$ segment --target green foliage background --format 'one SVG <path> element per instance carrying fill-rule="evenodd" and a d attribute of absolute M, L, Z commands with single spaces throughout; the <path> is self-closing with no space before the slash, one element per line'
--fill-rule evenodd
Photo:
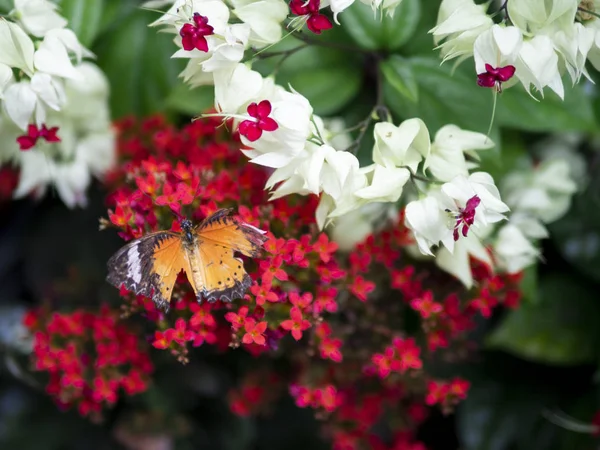
<path fill-rule="evenodd" d="M 459 408 L 456 423 L 441 419 L 424 433 L 439 433 L 446 444 L 456 439 L 463 450 L 564 450 L 593 448 L 593 440 L 586 435 L 563 430 L 542 416 L 543 411 L 559 409 L 586 423 L 600 406 L 597 369 L 600 358 L 600 205 L 597 155 L 591 147 L 582 149 L 589 162 L 590 183 L 564 218 L 551 226 L 552 238 L 544 243 L 545 260 L 527 271 L 523 287 L 526 296 L 520 309 L 502 314 L 482 326 L 474 336 L 484 347 L 477 360 L 463 366 L 434 367 L 441 373 L 465 373 L 474 385 L 466 402 Z M 366 117 L 375 103 L 378 72 L 382 78 L 384 103 L 390 108 L 396 122 L 415 116 L 424 120 L 432 133 L 448 122 L 485 134 L 492 114 L 492 91 L 477 86 L 471 61 L 454 68 L 452 62 L 441 65 L 429 31 L 435 24 L 440 0 L 404 0 L 393 18 L 375 19 L 370 8 L 358 2 L 340 16 L 342 25 L 312 38 L 320 44 L 300 50 L 282 62 L 277 57 L 257 61 L 253 66 L 265 74 L 276 70 L 279 83 L 289 84 L 308 98 L 319 115 L 344 117 L 350 126 Z M 81 40 L 97 55 L 97 62 L 110 79 L 113 118 L 164 113 L 172 120 L 182 122 L 212 106 L 212 87 L 202 87 L 189 91 L 178 77 L 186 61 L 169 58 L 175 49 L 170 36 L 147 27 L 159 14 L 141 10 L 137 0 L 59 0 L 60 8 Z M 499 178 L 515 166 L 534 141 L 547 134 L 577 132 L 597 140 L 600 105 L 597 85 L 584 81 L 566 91 L 564 102 L 550 92 L 539 102 L 517 87 L 506 90 L 500 97 L 491 136 L 498 145 L 495 150 L 484 155 L 483 168 Z M 42 441 L 46 450 L 73 448 L 70 442 L 94 440 L 102 431 L 72 414 L 59 414 L 48 400 L 39 399 L 24 412 L 7 414 L 0 403 L 0 435 L 22 450 L 39 448 Z M 294 422 L 298 429 L 294 437 L 314 428 L 309 416 L 287 404 L 265 427 L 269 432 L 259 433 L 255 424 L 228 414 L 223 404 L 212 416 L 214 424 L 204 432 L 220 434 L 219 449 L 242 449 L 261 435 L 259 448 L 280 448 L 286 437 L 276 437 L 282 422 Z M 186 395 L 174 388 L 173 392 L 151 392 L 140 400 L 157 406 L 167 414 Z M 372 142 L 368 132 L 358 155 L 368 162 Z M 303 44 L 288 37 L 269 51 L 279 51 Z M 158 374 L 176 385 L 178 374 Z M 24 423 L 34 424 L 37 433 L 31 435 Z M 0 9 L 8 10 L 8 0 L 0 0 Z M 593 79 L 598 80 L 598 73 L 589 68 Z"/>

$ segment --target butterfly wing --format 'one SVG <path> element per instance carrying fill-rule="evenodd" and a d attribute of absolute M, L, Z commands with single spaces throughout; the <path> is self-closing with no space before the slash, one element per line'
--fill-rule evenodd
<path fill-rule="evenodd" d="M 242 296 L 251 284 L 252 280 L 246 272 L 241 259 L 234 257 L 234 252 L 239 252 L 247 256 L 253 257 L 258 255 L 263 244 L 266 239 L 265 232 L 242 222 L 230 216 L 231 209 L 221 209 L 206 219 L 197 227 L 198 249 L 203 268 L 203 284 L 202 289 L 197 289 L 197 294 L 201 293 L 210 302 L 218 300 L 231 301 Z"/>
<path fill-rule="evenodd" d="M 114 254 L 108 262 L 108 272 L 107 281 L 119 289 L 122 285 L 137 295 L 143 295 L 152 298 L 157 307 L 167 309 L 171 298 L 174 283 L 179 272 L 183 269 L 188 271 L 189 265 L 185 255 L 180 235 L 175 233 L 162 231 L 148 234 L 127 244 Z"/>

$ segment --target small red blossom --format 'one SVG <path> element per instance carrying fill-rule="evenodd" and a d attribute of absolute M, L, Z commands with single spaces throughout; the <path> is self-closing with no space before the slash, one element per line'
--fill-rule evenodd
<path fill-rule="evenodd" d="M 270 290 L 270 286 L 263 282 L 261 285 L 255 284 L 250 287 L 250 292 L 255 296 L 255 300 L 257 305 L 263 305 L 266 301 L 275 303 L 279 301 L 278 295 L 274 292 Z"/>
<path fill-rule="evenodd" d="M 317 252 L 320 258 L 324 263 L 328 263 L 332 259 L 332 254 L 336 252 L 338 248 L 338 244 L 334 242 L 330 242 L 328 237 L 326 233 L 321 233 L 318 239 L 313 245 L 313 251 Z"/>
<path fill-rule="evenodd" d="M 301 310 L 297 307 L 293 307 L 290 311 L 291 320 L 286 320 L 281 323 L 281 327 L 291 332 L 291 333 L 295 340 L 300 340 L 302 337 L 303 331 L 309 328 L 311 325 L 309 321 L 303 318 Z"/>
<path fill-rule="evenodd" d="M 242 306 L 237 313 L 233 312 L 230 312 L 225 315 L 225 319 L 230 322 L 232 327 L 236 330 L 244 326 L 246 322 L 249 309 L 247 306 Z"/>
<path fill-rule="evenodd" d="M 193 18 L 194 24 L 188 23 L 184 24 L 180 31 L 180 35 L 182 39 L 182 45 L 185 51 L 190 51 L 196 49 L 204 52 L 208 52 L 208 43 L 205 37 L 214 34 L 214 28 L 208 24 L 208 18 L 197 13 L 194 13 Z"/>
<path fill-rule="evenodd" d="M 356 276 L 353 282 L 350 286 L 350 291 L 358 298 L 362 301 L 366 301 L 369 293 L 375 289 L 375 283 L 367 280 L 360 275 Z"/>
<path fill-rule="evenodd" d="M 276 121 L 269 116 L 271 113 L 271 104 L 268 100 L 264 100 L 257 104 L 254 102 L 247 107 L 247 112 L 254 120 L 245 120 L 240 123 L 238 129 L 239 133 L 244 136 L 250 141 L 253 142 L 259 139 L 262 135 L 263 131 L 267 131 L 271 132 L 277 130 L 279 126 Z"/>
<path fill-rule="evenodd" d="M 431 291 L 426 291 L 421 297 L 412 299 L 410 302 L 410 306 L 420 314 L 422 318 L 427 319 L 443 311 L 443 306 L 433 300 L 433 295 Z"/>
<path fill-rule="evenodd" d="M 334 26 L 326 15 L 320 14 L 320 0 L 291 0 L 289 5 L 292 14 L 300 16 L 307 16 L 307 26 L 309 30 L 316 34 L 321 34 L 322 31 L 330 29 Z"/>
<path fill-rule="evenodd" d="M 245 324 L 245 333 L 241 341 L 245 344 L 250 344 L 254 343 L 260 346 L 265 346 L 266 340 L 264 334 L 267 328 L 267 321 L 257 322 L 252 319 L 248 319 Z"/>
<path fill-rule="evenodd" d="M 288 280 L 288 275 L 281 267 L 284 258 L 280 255 L 268 260 L 264 260 L 260 262 L 259 267 L 263 272 L 262 279 L 262 283 L 270 285 L 275 278 L 281 281 Z"/>
<path fill-rule="evenodd" d="M 21 151 L 29 150 L 35 146 L 40 138 L 51 143 L 60 142 L 60 139 L 57 135 L 58 127 L 47 128 L 45 124 L 42 124 L 41 128 L 38 128 L 36 124 L 29 124 L 28 127 L 27 134 L 20 136 L 16 139 Z"/>
<path fill-rule="evenodd" d="M 184 319 L 178 318 L 175 323 L 175 328 L 170 328 L 165 331 L 165 336 L 170 340 L 174 341 L 183 346 L 186 342 L 194 340 L 194 332 L 187 329 L 187 325 Z"/>
<path fill-rule="evenodd" d="M 502 83 L 507 81 L 512 78 L 516 70 L 515 66 L 509 65 L 502 67 L 495 68 L 489 64 L 485 64 L 486 71 L 477 75 L 477 84 L 482 87 L 495 88 L 498 92 L 502 92 Z"/>
<path fill-rule="evenodd" d="M 335 362 L 341 362 L 343 358 L 340 348 L 342 345 L 341 339 L 334 339 L 326 338 L 320 343 L 319 347 L 321 358 L 326 359 L 330 359 Z"/>

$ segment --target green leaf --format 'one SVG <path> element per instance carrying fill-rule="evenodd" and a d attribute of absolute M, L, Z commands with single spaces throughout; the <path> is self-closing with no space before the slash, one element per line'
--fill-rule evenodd
<path fill-rule="evenodd" d="M 489 347 L 498 348 L 515 354 L 523 358 L 549 364 L 564 365 L 580 364 L 595 361 L 597 356 L 596 345 L 598 341 L 600 326 L 600 305 L 597 301 L 597 292 L 587 284 L 570 276 L 561 274 L 554 274 L 543 277 L 540 281 L 538 302 L 533 303 L 524 303 L 518 309 L 510 311 L 501 323 L 489 337 L 487 343 Z"/>
<path fill-rule="evenodd" d="M 73 30 L 82 44 L 87 47 L 91 46 L 99 32 L 106 0 L 62 0 L 59 2 L 60 8 L 60 12 L 69 22 L 68 26 Z"/>
<path fill-rule="evenodd" d="M 489 127 L 492 110 L 492 97 L 491 92 L 484 90 L 476 85 L 474 78 L 458 70 L 452 75 L 449 65 L 440 65 L 440 61 L 434 56 L 429 57 L 417 57 L 405 59 L 403 63 L 412 73 L 418 85 L 418 102 L 412 102 L 402 95 L 385 79 L 384 84 L 384 96 L 386 104 L 396 115 L 403 119 L 414 117 L 419 117 L 424 120 L 432 134 L 446 124 L 454 124 L 470 130 L 485 133 Z"/>
<path fill-rule="evenodd" d="M 167 108 L 176 112 L 191 116 L 196 116 L 201 113 L 206 111 L 214 105 L 214 86 L 202 86 L 192 89 L 187 84 L 177 84 L 166 101 Z"/>
<path fill-rule="evenodd" d="M 600 187 L 600 173 L 594 169 L 590 175 L 590 183 L 585 192 L 574 197 L 572 206 L 566 215 L 556 222 L 549 225 L 550 235 L 564 259 L 584 274 L 596 280 L 600 280 L 600 253 L 598 249 L 600 245 L 600 198 L 598 194 Z"/>
<path fill-rule="evenodd" d="M 335 49 L 315 46 L 310 46 L 299 51 L 290 56 L 281 64 L 277 73 L 277 83 L 285 87 L 289 85 L 307 98 L 311 103 L 316 113 L 320 115 L 330 115 L 340 112 L 360 91 L 362 76 L 359 57 Z M 278 59 L 270 58 L 254 65 L 255 69 L 266 75 L 271 73 L 279 67 Z M 273 51 L 284 51 L 297 46 L 299 42 L 289 39 L 272 48 Z"/>
<path fill-rule="evenodd" d="M 462 450 L 548 450 L 555 439 L 559 429 L 540 416 L 547 403 L 552 403 L 556 395 L 548 387 L 530 384 L 522 379 L 500 380 L 488 376 L 482 380 L 474 382 L 466 400 L 460 405 L 457 416 L 458 434 Z"/>
<path fill-rule="evenodd" d="M 547 88 L 545 98 L 535 101 L 520 85 L 506 90 L 499 96 L 496 117 L 500 125 L 528 131 L 590 131 L 595 129 L 595 120 L 591 97 L 585 93 L 584 88 L 581 84 L 571 87 L 569 81 L 565 79 L 565 97 L 564 101 Z"/>
<path fill-rule="evenodd" d="M 392 19 L 385 12 L 381 18 L 381 12 L 374 12 L 371 7 L 360 2 L 356 2 L 338 17 L 343 27 L 360 47 L 370 50 L 397 50 L 412 37 L 418 24 L 421 13 L 420 0 L 404 0 L 397 8 Z"/>
<path fill-rule="evenodd" d="M 113 117 L 117 118 L 129 114 L 146 115 L 164 110 L 166 100 L 175 86 L 180 83 L 177 77 L 186 61 L 169 58 L 177 49 L 170 36 L 147 27 L 156 14 L 138 9 L 101 41 L 95 50 L 98 57 L 98 63 L 108 76 L 111 87 L 111 106 Z"/>
<path fill-rule="evenodd" d="M 387 60 L 379 64 L 386 81 L 402 95 L 410 101 L 414 103 L 418 102 L 418 86 L 413 73 L 411 66 L 407 63 L 405 59 L 397 55 L 393 55 Z"/>
<path fill-rule="evenodd" d="M 464 64 L 452 72 L 451 64 L 441 64 L 436 56 L 405 58 L 405 64 L 410 66 L 418 85 L 419 99 L 416 103 L 411 102 L 401 95 L 386 82 L 384 88 L 386 104 L 401 118 L 418 117 L 423 119 L 432 133 L 444 125 L 452 123 L 467 129 L 485 133 L 489 127 L 493 105 L 493 95 L 491 90 L 477 87 L 475 73 L 470 65 Z M 579 86 L 566 89 L 564 102 L 551 93 L 547 93 L 546 98 L 538 102 L 531 98 L 522 87 L 516 86 L 504 91 L 498 98 L 494 127 L 503 127 L 531 131 L 545 131 L 590 130 L 595 125 L 591 101 Z"/>

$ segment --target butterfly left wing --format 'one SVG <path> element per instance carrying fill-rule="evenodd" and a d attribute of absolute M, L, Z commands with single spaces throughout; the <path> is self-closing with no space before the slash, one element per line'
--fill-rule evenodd
<path fill-rule="evenodd" d="M 151 298 L 159 308 L 168 310 L 174 284 L 178 273 L 183 269 L 189 273 L 189 264 L 186 258 L 180 235 L 175 233 L 162 231 L 148 234 L 138 239 L 132 241 L 120 249 L 108 262 L 108 272 L 107 281 L 119 289 L 123 285 L 137 295 L 143 295 Z"/>
<path fill-rule="evenodd" d="M 231 209 L 221 209 L 206 219 L 197 227 L 198 246 L 199 254 L 203 268 L 203 284 L 202 289 L 197 289 L 197 294 L 200 294 L 210 302 L 218 300 L 231 301 L 235 298 L 242 297 L 252 282 L 245 270 L 241 259 L 234 257 L 236 251 L 248 256 L 254 257 L 258 255 L 266 239 L 265 232 L 230 216 Z"/>

